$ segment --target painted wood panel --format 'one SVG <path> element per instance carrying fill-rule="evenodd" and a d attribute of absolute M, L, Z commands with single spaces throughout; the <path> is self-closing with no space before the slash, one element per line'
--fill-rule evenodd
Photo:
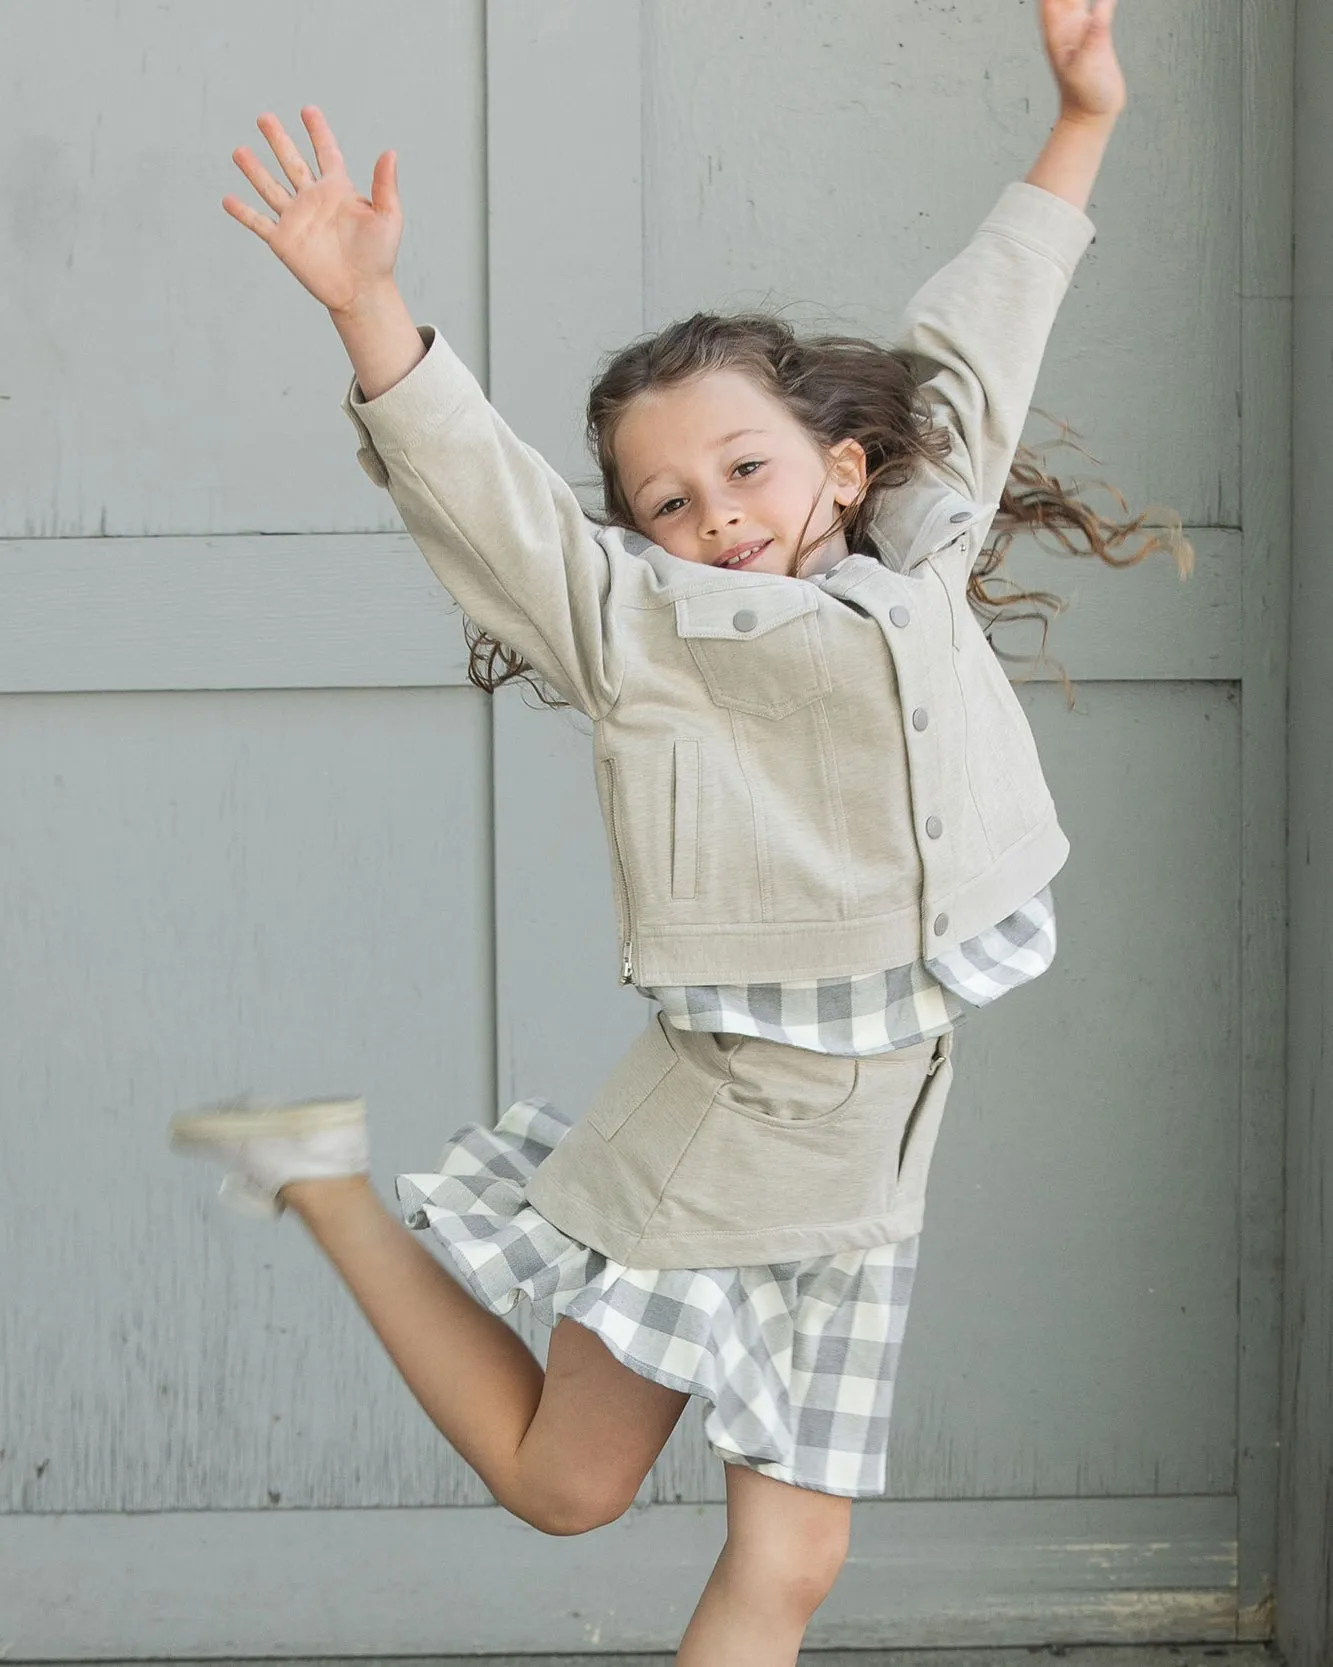
<path fill-rule="evenodd" d="M 1329 739 L 1333 619 L 1333 567 L 1329 555 L 1333 497 L 1325 440 L 1333 420 L 1333 166 L 1328 114 L 1333 96 L 1333 20 L 1326 5 L 1300 0 L 1282 11 L 1294 36 L 1295 229 L 1291 300 L 1283 305 L 1285 264 L 1256 270 L 1268 333 L 1255 332 L 1255 355 L 1279 341 L 1289 320 L 1292 328 L 1292 480 L 1290 814 L 1287 845 L 1290 931 L 1290 1016 L 1285 1038 L 1290 1075 L 1284 1164 L 1287 1183 L 1283 1246 L 1287 1283 L 1282 1321 L 1281 1463 L 1277 1638 L 1292 1667 L 1323 1667 L 1333 1656 L 1333 1255 L 1333 1005 L 1330 1001 L 1330 866 L 1333 862 L 1333 767 Z M 1268 412 L 1275 434 L 1288 411 Z"/>
<path fill-rule="evenodd" d="M 645 298 L 650 328 L 703 307 L 778 306 L 800 323 L 890 339 L 902 306 L 919 283 L 960 248 L 1006 183 L 1030 170 L 1058 108 L 1033 6 L 959 6 L 944 0 L 899 5 L 835 0 L 741 0 L 720 10 L 708 0 L 645 0 Z M 1132 97 L 1088 205 L 1098 231 L 1062 307 L 1033 404 L 1073 423 L 1101 466 L 1064 451 L 1052 454 L 1067 476 L 1111 479 L 1138 508 L 1165 501 L 1191 523 L 1239 524 L 1239 321 L 1240 9 L 1214 0 L 1174 0 L 1118 20 L 1116 38 Z M 1032 418 L 1028 439 L 1050 439 L 1052 424 Z"/>
<path fill-rule="evenodd" d="M 969 1021 L 960 1043 L 953 1163 L 956 1220 L 936 1230 L 941 1286 L 921 1338 L 915 1401 L 905 1358 L 894 1489 L 914 1496 L 1234 1488 L 1238 1101 L 1240 797 L 1240 556 L 1232 475 L 1218 497 L 1213 458 L 1238 444 L 1235 356 L 1219 374 L 1226 398 L 1201 386 L 1180 319 L 1215 341 L 1237 331 L 1234 286 L 1201 287 L 1182 252 L 1167 276 L 1138 226 L 1090 297 L 1066 302 L 1039 389 L 1090 386 L 1088 336 L 1070 304 L 1114 318 L 1137 282 L 1169 283 L 1175 344 L 1194 409 L 1186 445 L 1130 436 L 1124 455 L 1170 462 L 1170 478 L 1141 476 L 1144 492 L 1199 509 L 1197 577 L 1182 586 L 1166 557 L 1121 574 L 1017 544 L 1009 559 L 1013 574 L 1070 600 L 1049 644 L 1082 690 L 1071 714 L 1046 667 L 1024 692 L 1059 804 L 1085 834 L 1056 894 L 1065 928 L 1060 973 Z M 703 54 L 701 7 L 646 5 L 645 16 L 645 304 L 650 325 L 702 305 L 784 304 L 793 317 L 888 335 L 911 286 L 963 239 L 1005 179 L 1027 171 L 1044 131 L 1015 101 L 1010 126 L 1026 121 L 1023 153 L 1002 135 L 993 186 L 975 204 L 919 191 L 922 156 L 893 179 L 849 164 L 881 137 L 895 155 L 912 142 L 904 114 L 949 100 L 957 125 L 931 128 L 930 165 L 951 180 L 976 176 L 960 153 L 998 155 L 990 121 L 947 71 L 883 88 L 892 50 L 916 70 L 928 35 L 979 83 L 1003 70 L 1023 88 L 1048 73 L 1040 57 L 1019 67 L 1008 34 L 991 69 L 941 8 L 732 7 Z M 514 1012 L 511 1073 L 500 1094 L 546 1091 L 575 1110 L 644 1022 L 644 1003 L 615 986 L 610 884 L 573 857 L 601 842 L 580 719 L 497 707 L 498 874 L 526 934 L 503 990 Z M 1196 234 L 1235 251 L 1234 162 L 1215 130 L 1197 140 L 1169 193 L 1191 192 Z M 1239 33 L 1194 5 L 1146 24 L 1157 54 L 1207 44 L 1195 69 L 1200 111 L 1239 64 Z M 656 1470 L 657 1499 L 720 1499 L 722 1473 L 701 1440 L 702 1410 L 691 1407 Z M 1019 1290 L 1053 1262 L 1069 1285 L 1045 1294 L 1041 1348 L 1026 1331 L 995 1337 L 1008 1312 L 993 1290 L 977 1291 L 967 1269 L 990 1258 Z M 1042 1054 L 1043 1037 L 1082 1029 L 1098 1013 L 1106 1058 L 1086 1083 L 1066 1059 L 1034 1090 L 1021 1066 Z M 1105 439 L 1124 441 L 1131 404 L 1114 384 L 1083 430 L 1113 479 L 1134 489 Z M 1180 1084 L 1191 1068 L 1153 1020 L 1178 1013 L 1189 1059 L 1203 1063 L 1183 1123 Z M 1006 1201 L 1017 1191 L 1043 1244 L 1004 1244 Z M 1183 1256 L 1176 1193 L 1199 1185 L 1199 1231 Z M 1010 1146 L 985 1145 L 991 1081 L 1006 1102 Z M 1127 343 L 1138 374 L 1163 359 L 1154 324 Z M 1038 1202 L 1026 1166 L 1037 1143 L 1056 1168 Z M 1172 926 L 1162 964 L 1142 968 L 1144 937 Z M 1151 138 L 1125 124 L 1132 177 Z M 968 1039 L 987 1038 L 978 1078 L 968 1085 Z M 1116 1111 L 1104 1122 L 1088 1115 L 1088 1099 L 1110 1092 Z M 1035 647 L 1036 632 L 1021 628 L 1002 638 L 1015 652 Z M 967 1189 L 988 1184 L 999 1198 L 969 1211 Z M 1103 1325 L 1085 1295 L 1106 1283 Z M 520 850 L 535 826 L 545 835 L 539 856 Z M 566 995 L 554 1012 L 541 999 L 559 981 Z M 987 1402 L 989 1377 L 1019 1376 Z M 1201 1177 L 1194 1139 L 1212 1132 Z M 1225 108 L 1216 120 L 1234 137 L 1239 117 Z M 1133 1253 L 1118 1250 L 1116 1228 L 1132 1235 Z M 900 238 L 884 195 L 903 210 Z M 965 1347 L 980 1328 L 988 1350 Z M 1155 1179 L 1132 1179 L 1140 1159 Z"/>
<path fill-rule="evenodd" d="M 0 1233 L 0 1377 L 0 1556 L 10 1658 L 400 1650 L 667 1647 L 721 1543 L 721 1479 L 693 1406 L 622 1524 L 558 1547 L 508 1518 L 428 1427 L 341 1292 L 298 1233 L 253 1234 L 164 1152 L 161 1125 L 187 1094 L 356 1088 L 371 1098 L 379 1182 L 432 1159 L 454 1126 L 531 1091 L 577 1108 L 645 1020 L 644 1003 L 616 986 L 611 901 L 582 720 L 466 689 L 459 617 L 360 470 L 339 401 L 347 365 L 321 311 L 217 205 L 265 102 L 294 127 L 302 100 L 323 103 L 361 180 L 381 148 L 397 147 L 409 224 L 399 273 L 415 317 L 441 325 L 518 431 L 576 481 L 588 477 L 581 404 L 597 358 L 643 328 L 704 304 L 783 303 L 795 319 L 887 335 L 905 298 L 1037 153 L 1052 109 L 1032 8 L 967 16 L 944 1 L 740 0 L 721 13 L 697 0 L 415 0 L 388 8 L 243 2 L 221 18 L 170 4 L 0 0 L 14 54 L 0 74 L 0 194 L 24 241 L 23 333 L 0 318 L 0 441 L 16 468 L 1 497 L 0 731 L 0 903 L 12 1031 L 0 1036 L 0 1067 L 19 1130 Z M 1058 468 L 1182 510 L 1201 559 L 1184 587 L 1165 558 L 1129 574 L 1016 549 L 1013 571 L 1073 599 L 1050 644 L 1082 687 L 1073 713 L 1047 671 L 1022 690 L 1075 853 L 1055 885 L 1062 948 L 1050 975 L 967 1023 L 897 1404 L 891 1500 L 858 1506 L 856 1557 L 810 1636 L 816 1645 L 1265 1636 L 1271 1622 L 1278 1181 L 1284 571 L 1282 44 L 1291 2 L 1177 0 L 1119 26 L 1134 98 L 1089 207 L 1100 233 L 1061 312 L 1036 403 L 1075 422 L 1098 461 Z M 452 1581 L 473 1608 L 447 1637 L 441 1599 Z M 63 46 L 77 17 L 85 68 L 70 77 Z M 75 1591 L 57 1647 L 43 1620 Z M 511 1323 L 544 1354 L 545 1333 L 523 1312 Z"/>
<path fill-rule="evenodd" d="M 337 1281 L 293 1222 L 255 1223 L 217 1206 L 217 1174 L 169 1152 L 165 1127 L 172 1112 L 248 1090 L 279 1096 L 364 1093 L 371 1113 L 376 1179 L 391 1199 L 394 1172 L 434 1161 L 449 1132 L 493 1109 L 489 742 L 485 697 L 474 690 L 269 691 L 230 693 L 6 696 L 0 709 L 0 1013 L 0 1090 L 7 1156 L 0 1179 L 0 1509 L 18 1513 L 191 1510 L 486 1501 L 487 1493 L 426 1422 Z"/>
<path fill-rule="evenodd" d="M 551 1540 L 501 1510 L 254 1513 L 0 1519 L 0 1566 L 14 1571 L 17 1595 L 7 1629 L 17 1659 L 212 1657 L 361 1658 L 559 1651 L 559 1667 L 607 1662 L 607 1652 L 661 1650 L 675 1645 L 725 1535 L 724 1510 L 716 1505 L 638 1509 L 593 1534 Z M 854 1512 L 849 1563 L 806 1634 L 810 1650 L 1014 1645 L 1036 1641 L 1162 1639 L 1177 1645 L 1162 1667 L 1212 1667 L 1187 1649 L 1187 1640 L 1228 1640 L 1234 1628 L 1234 1504 L 1226 1499 L 865 1503 Z M 1132 1667 L 1117 1651 L 1103 1650 L 1086 1667 Z M 992 1659 L 968 1656 L 948 1667 L 998 1667 Z"/>
<path fill-rule="evenodd" d="M 336 405 L 348 381 L 347 359 L 325 313 L 254 236 L 219 206 L 229 191 L 263 207 L 230 155 L 243 144 L 279 173 L 255 117 L 270 108 L 312 156 L 298 111 L 308 101 L 324 108 L 361 190 L 381 150 L 398 149 L 406 222 L 398 278 L 416 317 L 442 326 L 472 369 L 484 370 L 484 138 L 481 0 L 402 0 L 368 9 L 349 0 L 236 0 L 223 9 L 141 0 L 3 0 L 0 17 L 7 48 L 0 63 L 0 211 L 19 259 L 6 264 L 7 305 L 0 312 L 0 452 L 9 467 L 0 509 L 0 536 L 43 537 L 396 530 L 399 523 L 386 494 L 371 495 L 348 450 L 352 429 Z"/>
<path fill-rule="evenodd" d="M 467 653 L 461 612 L 405 531 L 391 534 L 158 538 L 0 540 L 0 693 L 143 690 L 450 686 L 466 684 Z"/>

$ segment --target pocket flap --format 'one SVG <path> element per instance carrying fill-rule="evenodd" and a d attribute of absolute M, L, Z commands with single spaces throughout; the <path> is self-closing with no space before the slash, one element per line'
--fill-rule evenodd
<path fill-rule="evenodd" d="M 675 603 L 677 633 L 679 637 L 716 638 L 743 641 L 760 637 L 780 625 L 818 609 L 818 593 L 815 587 L 799 580 L 785 579 L 772 584 L 750 584 L 681 597 Z"/>

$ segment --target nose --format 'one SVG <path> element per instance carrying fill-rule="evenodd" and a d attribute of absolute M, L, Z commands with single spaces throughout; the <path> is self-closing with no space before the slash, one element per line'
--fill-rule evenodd
<path fill-rule="evenodd" d="M 724 527 L 735 527 L 742 519 L 740 507 L 720 496 L 708 500 L 700 505 L 700 527 L 704 536 L 714 536 Z"/>

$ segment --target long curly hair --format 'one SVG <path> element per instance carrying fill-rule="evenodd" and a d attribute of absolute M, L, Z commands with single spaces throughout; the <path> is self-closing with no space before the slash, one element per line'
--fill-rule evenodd
<path fill-rule="evenodd" d="M 796 569 L 841 526 L 851 552 L 866 550 L 877 494 L 905 485 L 923 464 L 942 461 L 951 449 L 951 433 L 936 424 L 920 385 L 923 370 L 908 351 L 857 337 L 824 335 L 801 338 L 785 321 L 766 313 L 696 314 L 626 346 L 607 360 L 589 393 L 586 437 L 601 474 L 603 509 L 592 519 L 633 530 L 634 519 L 616 468 L 613 446 L 617 423 L 638 396 L 717 369 L 739 369 L 783 404 L 823 449 L 849 437 L 858 440 L 866 452 L 866 485 L 853 504 L 839 507 L 836 521 L 800 550 Z M 1050 620 L 1068 605 L 1050 592 L 1025 590 L 997 572 L 1014 537 L 1022 529 L 1051 534 L 1066 553 L 1095 556 L 1112 567 L 1131 567 L 1162 548 L 1171 551 L 1182 579 L 1194 568 L 1194 551 L 1174 510 L 1165 510 L 1165 535 L 1148 535 L 1136 551 L 1116 556 L 1115 551 L 1143 527 L 1153 509 L 1121 522 L 1103 516 L 1041 466 L 1047 449 L 1018 446 L 993 524 L 996 536 L 974 561 L 966 596 L 999 659 L 1043 663 Z M 520 655 L 467 620 L 468 680 L 488 693 L 515 679 L 529 683 L 547 707 L 567 706 Z M 992 641 L 993 624 L 1000 619 L 1040 619 L 1042 631 L 1038 654 L 1028 657 L 1006 654 Z M 1074 704 L 1074 689 L 1062 666 L 1057 665 L 1070 707 Z M 1054 446 L 1074 444 L 1064 423 Z M 1116 488 L 1106 487 L 1125 513 L 1129 508 Z M 992 579 L 1008 589 L 995 595 L 986 582 Z"/>

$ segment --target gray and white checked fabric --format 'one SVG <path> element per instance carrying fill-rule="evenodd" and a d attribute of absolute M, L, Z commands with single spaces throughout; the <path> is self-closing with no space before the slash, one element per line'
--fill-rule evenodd
<path fill-rule="evenodd" d="M 408 1226 L 432 1231 L 446 1252 L 448 1267 L 487 1309 L 504 1315 L 524 1296 L 547 1326 L 565 1315 L 592 1330 L 622 1363 L 652 1381 L 708 1401 L 704 1435 L 718 1458 L 812 1490 L 854 1498 L 883 1496 L 887 1483 L 887 1451 L 894 1383 L 917 1262 L 920 1238 L 798 1261 L 744 1267 L 664 1270 L 628 1268 L 568 1237 L 523 1199 L 525 1181 L 573 1125 L 550 1101 L 530 1099 L 512 1103 L 493 1129 L 468 1124 L 450 1140 L 437 1172 L 399 1175 L 396 1190 Z"/>
<path fill-rule="evenodd" d="M 968 1007 L 981 1007 L 1048 970 L 1057 949 L 1053 900 L 1049 885 L 1013 914 L 942 956 L 883 971 L 850 977 L 726 986 L 656 986 L 640 990 L 657 1001 L 669 1022 L 679 1029 L 754 1035 L 833 1055 L 859 1056 L 892 1051 L 948 1030 Z"/>

